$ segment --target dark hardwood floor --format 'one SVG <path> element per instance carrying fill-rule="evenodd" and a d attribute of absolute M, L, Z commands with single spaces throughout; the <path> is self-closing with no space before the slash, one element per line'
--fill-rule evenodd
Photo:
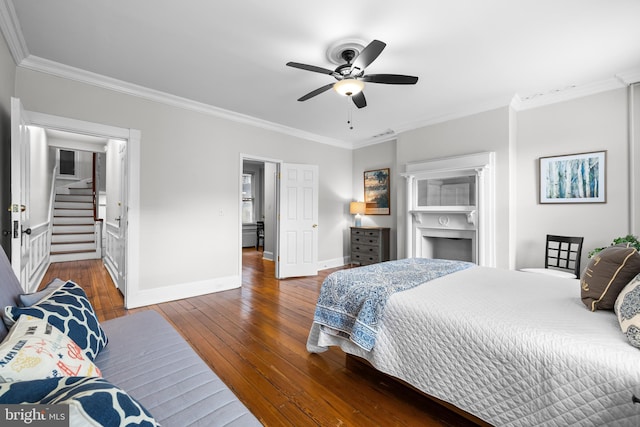
<path fill-rule="evenodd" d="M 252 249 L 244 249 L 242 288 L 130 310 L 124 309 L 122 297 L 99 260 L 56 263 L 51 265 L 43 281 L 47 283 L 55 277 L 76 282 L 85 289 L 101 321 L 143 310 L 156 310 L 169 320 L 207 363 L 264 425 L 271 426 L 470 426 L 474 424 L 417 393 L 369 369 L 347 369 L 344 352 L 335 347 L 321 354 L 308 354 L 305 346 L 322 280 L 333 270 L 321 271 L 319 276 L 281 280 L 274 279 L 274 263 L 262 259 L 262 253 Z"/>

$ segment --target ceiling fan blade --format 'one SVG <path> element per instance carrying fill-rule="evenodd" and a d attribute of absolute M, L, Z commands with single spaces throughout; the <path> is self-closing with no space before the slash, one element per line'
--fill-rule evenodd
<path fill-rule="evenodd" d="M 351 96 L 354 103 L 358 108 L 362 108 L 366 107 L 367 104 L 366 99 L 363 92 L 360 92 L 356 94 Z"/>
<path fill-rule="evenodd" d="M 322 93 L 328 90 L 333 87 L 334 83 L 330 83 L 315 90 L 305 95 L 298 99 L 298 101 L 305 101 Z"/>
<path fill-rule="evenodd" d="M 418 80 L 418 77 L 412 76 L 392 74 L 374 74 L 363 76 L 360 80 L 367 82 L 373 83 L 392 84 L 416 84 Z"/>
<path fill-rule="evenodd" d="M 374 40 L 363 49 L 355 59 L 351 68 L 352 72 L 356 67 L 362 71 L 376 59 L 380 54 L 386 45 L 384 42 L 378 40 Z"/>
<path fill-rule="evenodd" d="M 285 65 L 292 67 L 323 74 L 331 75 L 335 75 L 335 71 L 320 67 L 316 66 L 310 65 L 294 62 L 289 62 Z"/>

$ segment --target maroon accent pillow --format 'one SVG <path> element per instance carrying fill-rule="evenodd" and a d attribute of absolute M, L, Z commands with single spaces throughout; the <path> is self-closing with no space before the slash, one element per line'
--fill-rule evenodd
<path fill-rule="evenodd" d="M 592 257 L 581 277 L 581 298 L 583 302 L 591 311 L 602 310 L 612 310 L 617 297 L 622 290 L 640 271 L 640 255 L 636 249 L 628 244 L 620 244 L 606 248 Z"/>

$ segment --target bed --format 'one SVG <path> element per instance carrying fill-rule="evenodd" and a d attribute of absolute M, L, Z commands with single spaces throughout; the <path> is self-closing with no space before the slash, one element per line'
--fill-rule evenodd
<path fill-rule="evenodd" d="M 331 346 L 339 346 L 345 353 L 364 359 L 375 368 L 488 423 L 501 426 L 640 425 L 640 404 L 634 404 L 635 396 L 640 396 L 640 349 L 630 345 L 612 311 L 589 311 L 581 301 L 579 280 L 478 266 L 465 266 L 389 296 L 375 321 L 373 343 L 354 340 L 350 333 L 325 321 L 326 316 L 318 315 L 324 305 L 322 289 L 306 348 L 313 353 L 321 353 Z M 367 275 L 386 277 L 386 269 L 398 262 L 404 262 L 400 269 L 406 269 L 408 261 L 399 260 L 355 269 L 336 272 L 326 278 L 323 288 L 339 273 L 347 280 L 364 282 Z"/>

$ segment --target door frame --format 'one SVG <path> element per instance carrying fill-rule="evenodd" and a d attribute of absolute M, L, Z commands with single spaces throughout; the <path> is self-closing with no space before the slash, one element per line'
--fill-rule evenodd
<path fill-rule="evenodd" d="M 127 219 L 125 245 L 125 261 L 126 283 L 124 297 L 124 306 L 128 309 L 128 301 L 130 297 L 137 294 L 139 289 L 140 273 L 139 263 L 140 243 L 140 152 L 141 130 L 113 126 L 36 112 L 28 111 L 30 124 L 39 127 L 115 139 L 120 139 L 126 141 L 127 149 L 126 173 L 128 176 L 126 205 L 127 209 Z"/>
<path fill-rule="evenodd" d="M 29 127 L 31 123 L 29 116 L 29 112 L 25 110 L 20 99 L 11 97 L 11 114 L 10 175 L 10 225 L 9 230 L 11 234 L 10 245 L 11 264 L 14 272 L 25 292 L 32 292 L 30 284 L 32 278 L 30 246 L 30 223 L 29 219 L 31 206 L 28 206 L 30 202 L 30 136 Z"/>
<path fill-rule="evenodd" d="M 242 182 L 243 164 L 245 160 L 250 161 L 256 161 L 266 163 L 271 163 L 276 165 L 277 174 L 279 173 L 282 165 L 284 163 L 283 160 L 264 157 L 241 153 L 240 152 L 238 182 L 238 188 L 239 208 L 238 212 L 239 258 L 239 266 L 238 277 L 242 278 L 242 266 L 243 268 L 242 257 L 243 250 L 242 243 L 242 216 L 241 212 L 242 206 Z M 274 228 L 275 232 L 274 253 L 275 271 L 278 271 L 280 250 L 279 233 L 279 222 L 277 219 L 280 213 L 279 208 L 279 187 L 277 184 L 275 190 L 276 196 L 274 201 L 275 205 L 275 221 Z"/>

